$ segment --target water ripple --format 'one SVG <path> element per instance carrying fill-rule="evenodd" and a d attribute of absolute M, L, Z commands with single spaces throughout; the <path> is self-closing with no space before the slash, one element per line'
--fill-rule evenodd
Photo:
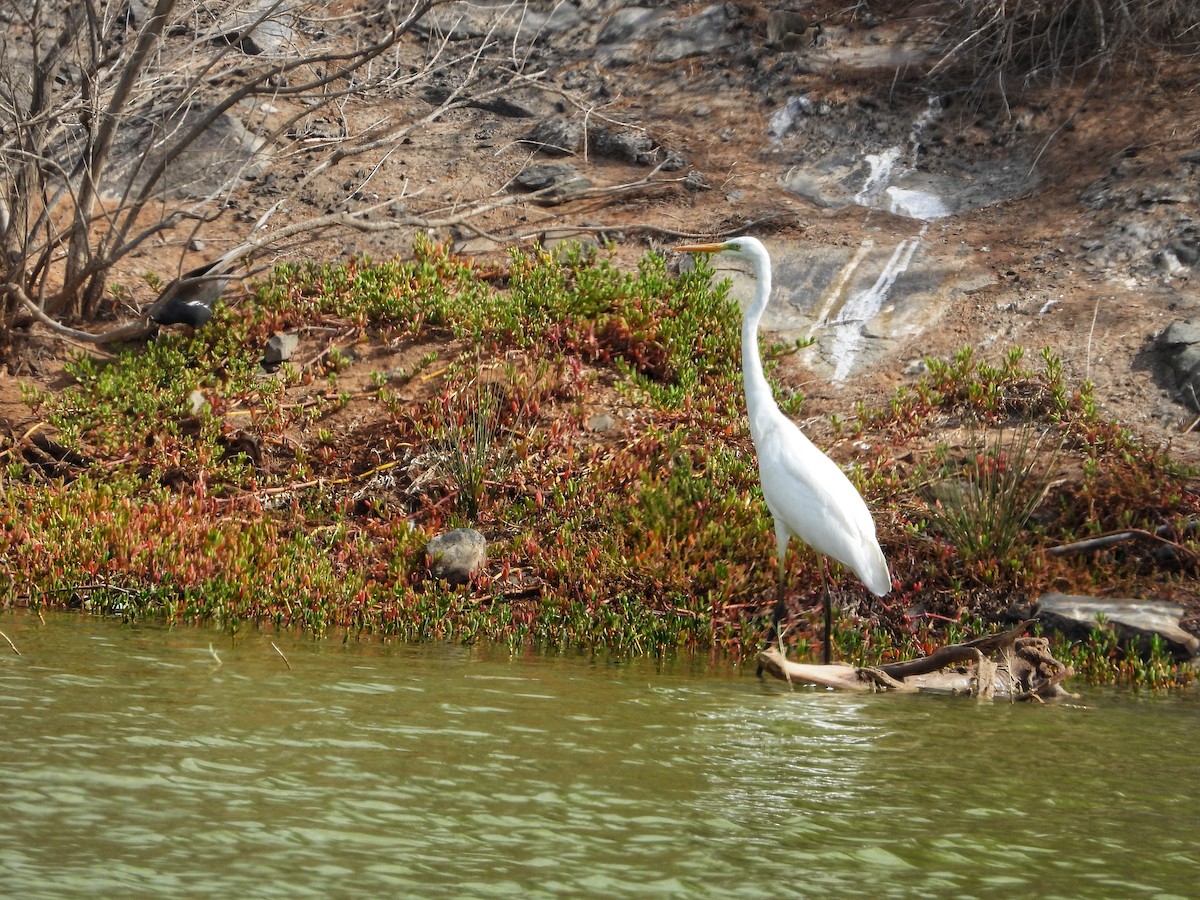
<path fill-rule="evenodd" d="M 253 635 L 220 650 L 221 667 L 208 665 L 208 633 L 125 627 L 76 618 L 41 623 L 13 617 L 3 625 L 25 655 L 0 667 L 0 774 L 7 814 L 0 818 L 0 895 L 30 897 L 115 895 L 322 897 L 334 895 L 760 897 L 782 893 L 837 897 L 1190 895 L 1200 873 L 1191 842 L 1200 818 L 1185 786 L 1196 782 L 1194 699 L 1160 701 L 1096 691 L 1091 708 L 1013 707 L 922 697 L 862 697 L 761 685 L 750 677 L 700 677 L 649 663 L 607 666 L 584 659 L 517 660 L 482 648 L 321 644 L 275 635 L 294 666 L 287 672 L 265 638 Z"/>

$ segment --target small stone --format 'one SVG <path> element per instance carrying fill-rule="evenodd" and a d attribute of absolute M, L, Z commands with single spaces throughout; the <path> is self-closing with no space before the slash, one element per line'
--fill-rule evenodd
<path fill-rule="evenodd" d="M 586 426 L 588 430 L 597 433 L 602 433 L 612 430 L 616 424 L 616 419 L 611 415 L 603 412 L 594 414 L 587 420 Z"/>
<path fill-rule="evenodd" d="M 514 184 L 525 191 L 536 191 L 545 189 L 550 187 L 563 185 L 577 179 L 579 175 L 575 168 L 565 163 L 543 163 L 526 165 L 514 178 Z"/>
<path fill-rule="evenodd" d="M 660 170 L 666 172 L 673 172 L 678 171 L 686 167 L 687 163 L 686 159 L 679 153 L 673 150 L 665 150 L 663 154 L 663 159 L 660 165 Z"/>
<path fill-rule="evenodd" d="M 192 415 L 198 415 L 203 408 L 208 405 L 208 401 L 205 395 L 199 389 L 193 389 L 189 395 L 189 401 Z"/>
<path fill-rule="evenodd" d="M 262 360 L 264 365 L 276 365 L 291 358 L 300 343 L 297 335 L 289 333 L 275 333 L 268 341 Z"/>
<path fill-rule="evenodd" d="M 437 536 L 430 540 L 426 547 L 427 565 L 434 577 L 444 579 L 452 584 L 466 584 L 482 567 L 486 560 L 487 543 L 483 535 L 475 529 L 459 528 Z"/>
<path fill-rule="evenodd" d="M 1181 320 L 1171 323 L 1163 333 L 1159 340 L 1160 345 L 1166 347 L 1177 347 L 1183 345 L 1191 345 L 1200 344 L 1200 318 L 1193 318 L 1185 320 Z"/>
<path fill-rule="evenodd" d="M 581 123 L 564 119 L 551 119 L 538 123 L 520 141 L 535 146 L 543 152 L 562 155 L 575 154 L 583 144 L 584 128 Z"/>

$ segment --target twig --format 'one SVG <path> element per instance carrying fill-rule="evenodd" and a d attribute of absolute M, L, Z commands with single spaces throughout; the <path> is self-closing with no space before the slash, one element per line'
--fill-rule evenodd
<path fill-rule="evenodd" d="M 1099 303 L 1099 298 L 1097 297 L 1094 305 L 1093 316 L 1087 339 L 1086 354 L 1085 379 L 1090 380 L 1092 341 L 1098 315 Z"/>
<path fill-rule="evenodd" d="M 488 234 L 482 235 L 498 243 L 506 241 L 524 241 L 532 238 L 563 237 L 578 234 L 592 234 L 598 236 L 616 234 L 640 234 L 675 239 L 697 239 L 723 238 L 748 232 L 758 226 L 773 223 L 782 219 L 795 218 L 795 213 L 782 211 L 759 218 L 741 221 L 736 225 L 714 232 L 700 232 L 672 229 L 649 224 L 635 223 L 621 225 L 577 224 L 559 225 L 514 233 L 505 237 Z M 556 217 L 553 221 L 561 221 L 561 217 Z"/>
<path fill-rule="evenodd" d="M 287 668 L 290 671 L 292 668 L 286 656 L 280 648 L 272 641 L 271 645 L 284 661 Z"/>
<path fill-rule="evenodd" d="M 0 631 L 0 637 L 3 637 L 13 651 L 18 657 L 22 655 L 10 638 L 2 631 Z"/>
<path fill-rule="evenodd" d="M 1190 393 L 1193 405 L 1196 409 L 1200 410 L 1200 401 L 1197 397 L 1194 385 L 1190 383 L 1187 386 Z M 1189 433 L 1196 428 L 1198 423 L 1200 423 L 1200 416 L 1185 430 L 1184 434 Z"/>
<path fill-rule="evenodd" d="M 306 370 L 314 366 L 323 359 L 331 354 L 336 348 L 339 352 L 343 349 L 338 345 L 338 340 L 347 335 L 339 334 L 322 349 L 310 359 L 301 364 L 301 371 Z"/>
<path fill-rule="evenodd" d="M 323 485 L 331 486 L 348 484 L 366 479 L 382 471 L 400 464 L 401 460 L 392 460 L 356 475 L 333 479 L 320 478 L 248 492 L 240 496 L 251 496 L 262 497 L 271 496 Z M 233 503 L 239 497 L 223 497 L 214 499 L 220 503 Z"/>
<path fill-rule="evenodd" d="M 1161 543 L 1179 551 L 1194 560 L 1200 560 L 1200 555 L 1186 547 L 1162 536 L 1172 530 L 1171 526 L 1164 526 L 1158 528 L 1153 532 L 1141 529 L 1132 529 L 1109 533 L 1092 538 L 1048 548 L 1044 551 L 1053 556 L 1061 556 L 1093 552 L 1120 543 L 1131 541 L 1139 538 Z M 1193 520 L 1185 525 L 1185 530 L 1194 530 L 1200 523 Z"/>

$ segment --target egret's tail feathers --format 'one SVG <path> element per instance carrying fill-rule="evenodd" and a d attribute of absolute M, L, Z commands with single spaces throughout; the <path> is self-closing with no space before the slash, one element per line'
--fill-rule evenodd
<path fill-rule="evenodd" d="M 877 596 L 883 597 L 891 591 L 892 585 L 889 569 L 884 554 L 877 544 L 870 548 L 861 568 L 857 569 L 857 574 L 869 590 Z"/>

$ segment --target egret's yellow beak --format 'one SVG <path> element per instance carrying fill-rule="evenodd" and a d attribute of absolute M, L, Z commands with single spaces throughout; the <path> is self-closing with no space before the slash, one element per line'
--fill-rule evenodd
<path fill-rule="evenodd" d="M 691 252 L 714 253 L 723 251 L 727 246 L 723 243 L 706 243 L 702 244 L 692 244 L 677 246 L 672 249 L 676 252 Z"/>

